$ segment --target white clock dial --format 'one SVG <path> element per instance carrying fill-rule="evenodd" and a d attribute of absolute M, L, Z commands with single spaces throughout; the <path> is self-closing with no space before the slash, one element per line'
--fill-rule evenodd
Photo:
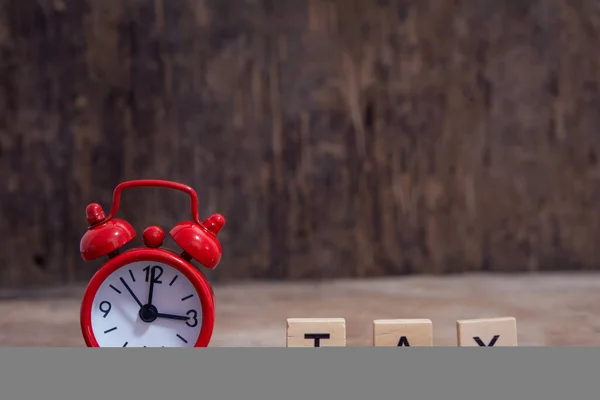
<path fill-rule="evenodd" d="M 164 263 L 149 261 L 140 261 L 123 266 L 108 276 L 100 286 L 94 298 L 91 311 L 91 325 L 99 347 L 192 347 L 198 339 L 202 325 L 202 310 L 200 296 L 190 281 L 178 270 Z M 151 285 L 153 287 L 151 299 L 149 297 Z M 150 284 L 154 275 L 154 284 Z"/>

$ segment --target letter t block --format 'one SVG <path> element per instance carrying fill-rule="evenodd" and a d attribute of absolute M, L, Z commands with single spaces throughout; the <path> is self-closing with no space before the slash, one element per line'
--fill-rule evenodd
<path fill-rule="evenodd" d="M 346 323 L 344 318 L 287 318 L 286 347 L 346 347 Z"/>

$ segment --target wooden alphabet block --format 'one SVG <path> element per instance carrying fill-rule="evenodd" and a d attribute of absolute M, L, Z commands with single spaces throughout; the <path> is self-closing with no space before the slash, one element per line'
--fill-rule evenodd
<path fill-rule="evenodd" d="M 346 347 L 346 322 L 344 318 L 288 318 L 287 321 L 286 347 Z"/>
<path fill-rule="evenodd" d="M 391 319 L 387 320 L 373 320 L 373 346 L 379 347 L 384 346 L 433 346 L 433 332 L 432 321 L 428 319 Z"/>
<path fill-rule="evenodd" d="M 512 317 L 498 318 L 463 320 L 457 321 L 457 338 L 459 347 L 504 347 L 517 346 L 517 332 L 516 319 Z"/>

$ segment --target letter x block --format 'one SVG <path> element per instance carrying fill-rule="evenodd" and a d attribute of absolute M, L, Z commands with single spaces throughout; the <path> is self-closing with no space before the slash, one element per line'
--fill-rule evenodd
<path fill-rule="evenodd" d="M 477 319 L 469 320 L 461 320 L 457 321 L 457 335 L 459 347 L 504 347 L 517 346 L 517 332 L 516 319 L 511 317 L 504 318 Z"/>
<path fill-rule="evenodd" d="M 346 347 L 346 323 L 344 318 L 288 318 L 287 321 L 286 347 Z"/>
<path fill-rule="evenodd" d="M 428 319 L 391 319 L 387 320 L 373 320 L 373 346 L 411 346 L 415 347 L 420 346 L 433 346 L 433 332 L 432 321 Z"/>

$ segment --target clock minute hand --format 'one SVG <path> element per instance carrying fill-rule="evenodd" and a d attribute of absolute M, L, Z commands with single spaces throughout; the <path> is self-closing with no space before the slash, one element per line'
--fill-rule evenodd
<path fill-rule="evenodd" d="M 164 318 L 178 320 L 187 321 L 189 318 L 190 317 L 177 315 L 158 313 L 156 315 L 157 318 Z"/>
<path fill-rule="evenodd" d="M 150 278 L 150 282 L 149 289 L 147 305 L 152 305 L 152 301 L 155 278 L 154 273 L 154 268 L 151 269 Z"/>
<path fill-rule="evenodd" d="M 126 289 L 131 295 L 140 307 L 144 307 L 143 306 L 141 302 L 123 278 L 121 276 L 120 280 Z"/>

